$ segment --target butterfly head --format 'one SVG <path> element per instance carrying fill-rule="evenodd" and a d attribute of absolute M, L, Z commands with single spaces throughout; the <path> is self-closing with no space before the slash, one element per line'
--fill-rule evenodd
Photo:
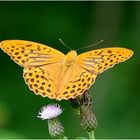
<path fill-rule="evenodd" d="M 75 63 L 75 60 L 77 56 L 77 54 L 75 50 L 73 50 L 71 51 L 66 54 L 65 63 L 71 65 L 74 61 Z"/>

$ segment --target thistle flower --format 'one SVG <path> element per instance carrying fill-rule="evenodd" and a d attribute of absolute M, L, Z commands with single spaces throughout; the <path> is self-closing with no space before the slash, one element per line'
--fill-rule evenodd
<path fill-rule="evenodd" d="M 42 119 L 43 120 L 48 120 L 48 124 L 49 134 L 53 137 L 64 137 L 64 128 L 61 123 L 58 119 L 57 117 L 63 112 L 62 108 L 57 104 L 49 104 L 51 105 L 43 106 L 41 110 L 42 111 L 40 111 L 38 116 L 37 117 Z"/>
<path fill-rule="evenodd" d="M 48 119 L 46 120 L 50 119 L 55 118 L 60 115 L 63 111 L 59 105 L 57 104 L 49 104 L 51 105 L 43 106 L 41 110 L 42 111 L 40 111 L 38 116 L 37 117 L 42 119 L 43 120 Z"/>

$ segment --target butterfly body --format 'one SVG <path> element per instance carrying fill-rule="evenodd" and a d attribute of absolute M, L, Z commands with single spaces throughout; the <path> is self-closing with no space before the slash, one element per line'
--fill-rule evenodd
<path fill-rule="evenodd" d="M 49 97 L 49 98 L 58 100 L 74 98 L 80 95 L 94 83 L 97 75 L 110 68 L 116 64 L 125 61 L 133 55 L 133 51 L 129 50 L 130 49 L 116 47 L 112 48 L 105 48 L 91 51 L 83 53 L 79 55 L 73 50 L 69 52 L 65 55 L 57 50 L 45 45 L 29 41 L 17 40 L 7 40 L 1 42 L 0 45 L 1 49 L 5 52 L 18 64 L 23 67 L 24 67 L 23 74 L 25 81 L 29 87 L 36 95 L 40 95 L 44 97 Z"/>
<path fill-rule="evenodd" d="M 64 64 L 65 65 L 69 67 L 70 66 L 76 62 L 76 60 L 77 54 L 75 50 L 71 50 L 73 51 L 68 52 L 65 57 Z"/>

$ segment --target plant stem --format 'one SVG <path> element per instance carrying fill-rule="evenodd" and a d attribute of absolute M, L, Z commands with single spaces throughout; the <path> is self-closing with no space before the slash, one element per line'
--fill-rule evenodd
<path fill-rule="evenodd" d="M 69 139 L 65 136 L 60 136 L 56 138 L 54 139 L 57 140 L 59 139 L 60 140 L 65 140 Z"/>
<path fill-rule="evenodd" d="M 64 135 L 62 139 L 67 140 L 67 137 L 65 136 Z"/>
<path fill-rule="evenodd" d="M 95 140 L 95 138 L 94 131 L 92 129 L 91 131 L 87 132 L 90 139 L 94 139 Z"/>

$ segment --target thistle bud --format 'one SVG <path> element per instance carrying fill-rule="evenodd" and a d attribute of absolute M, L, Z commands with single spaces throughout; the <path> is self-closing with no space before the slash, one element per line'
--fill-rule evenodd
<path fill-rule="evenodd" d="M 94 130 L 94 129 L 97 125 L 97 121 L 95 116 L 92 111 L 92 99 L 90 95 L 89 94 L 88 90 L 86 90 L 82 95 L 77 97 L 77 98 L 71 100 L 71 104 L 74 109 L 74 110 L 78 110 L 78 108 L 80 109 L 79 113 L 76 113 L 80 115 L 80 121 L 81 127 L 85 130 L 89 132 L 89 131 Z"/>
<path fill-rule="evenodd" d="M 80 118 L 81 122 L 80 120 L 81 127 L 85 130 L 89 132 L 89 131 L 94 130 L 94 129 L 97 125 L 97 121 L 95 116 L 92 111 L 88 108 L 86 107 L 88 106 L 82 105 L 81 104 L 80 113 Z"/>
<path fill-rule="evenodd" d="M 64 128 L 61 123 L 58 119 L 59 118 L 52 118 L 54 119 L 50 119 L 48 120 L 48 124 L 49 134 L 53 137 L 63 137 L 64 133 Z"/>
<path fill-rule="evenodd" d="M 85 92 L 81 98 L 80 103 L 80 119 L 81 119 L 80 123 L 83 129 L 89 132 L 89 131 L 94 130 L 94 129 L 97 125 L 97 121 L 95 116 L 92 111 L 92 100 L 91 96 L 90 96 L 88 91 L 85 91 Z"/>

